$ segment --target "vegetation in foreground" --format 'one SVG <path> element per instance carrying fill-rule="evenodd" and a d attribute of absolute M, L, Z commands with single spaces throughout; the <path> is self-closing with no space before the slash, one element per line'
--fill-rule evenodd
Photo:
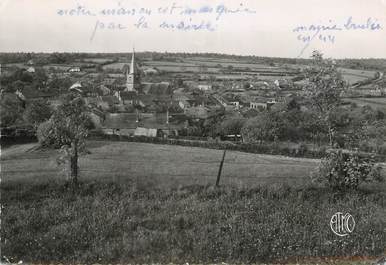
<path fill-rule="evenodd" d="M 146 184 L 140 182 L 132 183 L 95 182 L 81 183 L 75 191 L 61 183 L 50 182 L 46 184 L 1 183 L 2 220 L 1 233 L 2 256 L 13 262 L 21 260 L 25 262 L 96 262 L 101 263 L 114 262 L 192 262 L 196 263 L 209 262 L 266 262 L 288 260 L 306 257 L 381 256 L 385 250 L 386 238 L 386 194 L 382 192 L 372 192 L 361 190 L 339 193 L 311 187 L 300 189 L 283 186 L 242 189 L 227 187 L 191 186 L 170 190 L 149 189 Z M 338 237 L 330 230 L 329 223 L 331 216 L 338 211 L 351 213 L 357 222 L 353 233 L 344 237 Z"/>

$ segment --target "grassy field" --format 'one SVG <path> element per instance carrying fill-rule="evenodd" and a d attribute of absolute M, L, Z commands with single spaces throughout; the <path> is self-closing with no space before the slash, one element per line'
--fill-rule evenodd
<path fill-rule="evenodd" d="M 343 79 L 347 81 L 350 85 L 351 84 L 368 79 L 374 78 L 376 71 L 360 70 L 356 69 L 340 68 L 338 69 L 341 71 Z"/>
<path fill-rule="evenodd" d="M 275 80 L 281 78 L 281 72 L 289 72 L 282 67 L 276 67 L 263 64 L 256 64 L 243 61 L 211 58 L 201 58 L 182 58 L 177 62 L 149 60 L 145 60 L 141 63 L 146 67 L 156 67 L 160 70 L 169 73 L 196 73 L 219 74 L 230 65 L 235 69 L 241 71 L 245 74 L 250 74 L 257 75 L 260 73 L 270 72 L 270 77 L 262 76 L 261 80 Z M 121 62 L 104 65 L 103 68 L 107 70 L 119 70 L 127 63 Z M 239 71 L 233 75 L 236 76 L 240 76 Z"/>
<path fill-rule="evenodd" d="M 375 109 L 379 109 L 385 111 L 386 111 L 386 97 L 384 98 L 354 98 L 346 99 L 346 101 L 353 102 L 357 104 L 359 106 L 363 106 L 368 105 Z"/>
<path fill-rule="evenodd" d="M 308 263 L 301 260 L 312 260 L 314 264 L 322 261 L 319 257 L 325 257 L 329 264 L 367 264 L 383 254 L 386 248 L 386 199 L 385 184 L 378 185 L 378 189 L 366 187 L 356 192 L 341 194 L 310 184 L 308 174 L 318 164 L 318 160 L 292 158 L 227 151 L 220 188 L 214 188 L 214 184 L 222 151 L 199 148 L 122 142 L 92 141 L 87 145 L 91 153 L 80 159 L 80 186 L 75 190 L 69 189 L 55 163 L 57 152 L 53 150 L 39 150 L 32 144 L 13 146 L 2 150 L 1 213 L 1 233 L 2 259 L 39 263 L 186 263 L 235 263 L 280 262 Z M 347 212 L 354 216 L 356 223 L 355 231 L 347 237 L 339 237 L 333 234 L 329 227 L 329 219 L 336 211 Z M 367 257 L 364 262 L 352 262 L 352 256 Z M 330 257 L 341 257 L 336 261 L 330 261 Z"/>
<path fill-rule="evenodd" d="M 364 256 L 371 260 L 383 255 L 386 247 L 386 212 L 386 194 L 381 192 L 355 192 L 343 195 L 336 194 L 328 190 L 309 187 L 300 189 L 279 185 L 275 187 L 240 188 L 193 185 L 170 190 L 164 190 L 149 186 L 140 179 L 136 182 L 123 181 L 117 182 L 86 181 L 73 192 L 62 183 L 49 181 L 45 183 L 1 183 L 2 220 L 1 231 L 2 256 L 15 263 L 19 261 L 48 264 L 115 263 L 195 263 L 248 263 L 266 262 L 284 263 L 288 261 L 307 264 L 304 260 L 313 260 L 313 264 L 320 264 L 318 256 L 330 260 L 331 255 L 341 261 L 334 264 L 350 264 L 350 257 Z M 355 232 L 345 237 L 338 237 L 328 228 L 331 215 L 339 211 L 352 214 L 356 222 Z"/>
<path fill-rule="evenodd" d="M 216 179 L 218 169 L 222 154 L 221 150 L 138 143 L 94 141 L 88 144 L 91 153 L 80 158 L 80 174 L 82 179 L 90 180 L 95 179 L 117 180 L 129 178 L 140 178 L 152 185 L 159 187 L 177 187 L 183 185 L 191 185 L 195 184 L 204 185 L 213 184 Z M 241 186 L 254 186 L 264 184 L 286 183 L 296 185 L 308 184 L 308 173 L 317 166 L 318 160 L 243 153 L 234 151 L 228 151 L 225 160 L 223 171 L 222 184 Z M 2 182 L 22 181 L 33 182 L 49 179 L 61 179 L 61 173 L 56 164 L 57 151 L 51 150 L 26 151 L 32 145 L 26 145 L 6 149 L 2 155 Z"/>

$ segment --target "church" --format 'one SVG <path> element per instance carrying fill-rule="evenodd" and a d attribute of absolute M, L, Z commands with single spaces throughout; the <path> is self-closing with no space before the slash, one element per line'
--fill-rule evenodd
<path fill-rule="evenodd" d="M 133 48 L 133 51 L 131 61 L 129 68 L 126 69 L 126 87 L 125 91 L 130 92 L 134 92 L 138 93 L 141 85 L 140 74 L 139 70 L 135 62 L 135 52 Z"/>
<path fill-rule="evenodd" d="M 120 111 L 116 112 L 107 112 L 102 126 L 104 132 L 108 134 L 125 135 L 159 136 L 162 135 L 178 134 L 178 131 L 186 126 L 186 116 L 182 113 L 169 113 L 169 107 L 173 104 L 172 100 L 173 90 L 169 83 L 165 82 L 157 83 L 141 83 L 141 71 L 137 66 L 134 49 L 129 66 L 125 70 L 125 83 L 115 94 L 119 101 Z M 159 106 L 167 106 L 164 111 L 159 111 Z"/>

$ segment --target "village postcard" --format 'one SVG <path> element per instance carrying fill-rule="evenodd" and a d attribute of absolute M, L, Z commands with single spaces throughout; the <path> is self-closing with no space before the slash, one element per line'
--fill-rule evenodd
<path fill-rule="evenodd" d="M 1 134 L 0 225 L 0 264 L 241 264 L 386 265 L 386 0 L 25 0 L 0 0 L 0 130 Z"/>

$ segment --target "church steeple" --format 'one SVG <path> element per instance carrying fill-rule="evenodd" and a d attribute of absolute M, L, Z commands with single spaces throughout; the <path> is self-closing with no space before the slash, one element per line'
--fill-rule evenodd
<path fill-rule="evenodd" d="M 131 58 L 130 70 L 130 74 L 135 74 L 135 52 L 133 47 L 132 60 Z"/>
<path fill-rule="evenodd" d="M 133 51 L 130 65 L 130 69 L 126 69 L 126 91 L 135 91 L 135 87 L 140 84 L 136 84 L 136 81 L 138 81 L 136 68 L 135 61 L 135 52 L 133 48 Z"/>

